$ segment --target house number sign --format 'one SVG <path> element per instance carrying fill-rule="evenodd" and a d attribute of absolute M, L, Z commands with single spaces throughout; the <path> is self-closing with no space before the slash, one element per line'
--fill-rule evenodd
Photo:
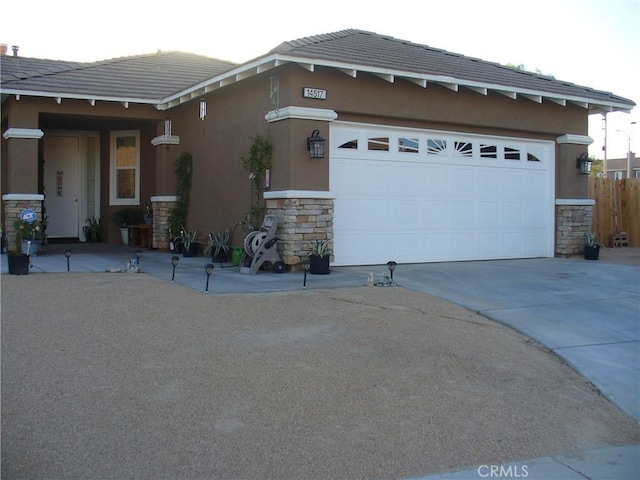
<path fill-rule="evenodd" d="M 323 89 L 312 88 L 308 87 L 304 87 L 303 90 L 303 97 L 305 98 L 309 98 L 322 100 L 326 100 L 327 96 L 327 91 Z"/>

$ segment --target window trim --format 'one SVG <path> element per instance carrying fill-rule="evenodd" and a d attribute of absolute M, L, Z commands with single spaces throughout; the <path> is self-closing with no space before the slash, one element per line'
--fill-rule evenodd
<path fill-rule="evenodd" d="M 110 136 L 110 205 L 140 205 L 140 130 L 124 130 L 122 131 L 111 131 Z M 118 137 L 130 137 L 134 136 L 136 140 L 136 152 L 135 175 L 135 198 L 117 198 L 117 178 L 116 157 L 116 146 Z"/>

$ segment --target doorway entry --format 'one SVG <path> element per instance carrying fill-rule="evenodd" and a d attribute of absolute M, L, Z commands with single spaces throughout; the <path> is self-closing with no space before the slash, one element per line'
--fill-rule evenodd
<path fill-rule="evenodd" d="M 44 162 L 43 177 L 45 200 L 45 214 L 47 218 L 47 236 L 52 239 L 72 239 L 85 240 L 82 231 L 86 219 L 99 216 L 99 178 L 98 133 L 48 131 L 43 138 L 43 152 Z"/>

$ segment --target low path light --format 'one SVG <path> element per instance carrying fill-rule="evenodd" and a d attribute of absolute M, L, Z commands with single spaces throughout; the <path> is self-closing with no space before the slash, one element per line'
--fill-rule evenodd
<path fill-rule="evenodd" d="M 390 272 L 391 283 L 393 283 L 393 273 L 397 266 L 397 262 L 395 261 L 389 261 L 388 263 L 387 261 L 387 266 Z"/>
<path fill-rule="evenodd" d="M 64 254 L 66 258 L 67 262 L 67 272 L 70 272 L 70 259 L 71 253 L 70 249 L 65 249 Z"/>
<path fill-rule="evenodd" d="M 141 256 L 142 256 L 142 251 L 139 249 L 138 248 L 135 252 L 135 256 L 137 260 L 138 265 L 139 265 Z"/>
<path fill-rule="evenodd" d="M 171 281 L 174 282 L 175 277 L 175 273 L 176 267 L 178 264 L 180 258 L 177 256 L 172 256 L 171 259 L 171 261 L 173 269 L 172 273 L 172 277 Z"/>
<path fill-rule="evenodd" d="M 205 272 L 207 276 L 206 280 L 206 284 L 205 293 L 208 293 L 209 284 L 209 280 L 212 273 L 214 269 L 214 264 L 212 263 L 208 263 L 204 265 L 205 271 Z"/>
<path fill-rule="evenodd" d="M 308 256 L 301 261 L 301 265 L 304 272 L 303 290 L 304 289 L 306 289 L 306 286 L 307 274 L 310 268 L 310 260 Z"/>

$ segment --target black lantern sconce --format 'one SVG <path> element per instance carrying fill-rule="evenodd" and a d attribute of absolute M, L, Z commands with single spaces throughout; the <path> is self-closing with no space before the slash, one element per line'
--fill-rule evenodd
<path fill-rule="evenodd" d="M 310 260 L 308 256 L 301 261 L 301 265 L 304 272 L 303 289 L 306 289 L 307 274 L 310 269 Z"/>
<path fill-rule="evenodd" d="M 171 281 L 174 282 L 175 276 L 175 271 L 179 261 L 179 257 L 177 256 L 172 256 L 171 259 L 172 266 L 173 270 L 172 273 L 172 277 Z"/>
<path fill-rule="evenodd" d="M 64 254 L 66 258 L 67 264 L 67 272 L 70 272 L 70 260 L 71 252 L 69 249 L 65 249 Z"/>
<path fill-rule="evenodd" d="M 580 171 L 581 174 L 588 175 L 590 174 L 593 160 L 589 158 L 586 152 L 580 155 L 576 160 L 576 166 Z"/>
<path fill-rule="evenodd" d="M 391 283 L 393 283 L 393 273 L 397 266 L 397 262 L 395 261 L 390 261 L 386 263 L 389 270 L 390 274 Z"/>
<path fill-rule="evenodd" d="M 325 139 L 319 135 L 319 130 L 315 129 L 312 133 L 310 137 L 307 137 L 307 148 L 310 153 L 310 158 L 324 158 L 324 149 Z"/>
<path fill-rule="evenodd" d="M 212 273 L 214 269 L 214 264 L 212 263 L 208 263 L 204 265 L 205 271 L 205 272 L 207 276 L 206 280 L 206 284 L 205 293 L 208 293 L 209 284 L 209 280 Z"/>

